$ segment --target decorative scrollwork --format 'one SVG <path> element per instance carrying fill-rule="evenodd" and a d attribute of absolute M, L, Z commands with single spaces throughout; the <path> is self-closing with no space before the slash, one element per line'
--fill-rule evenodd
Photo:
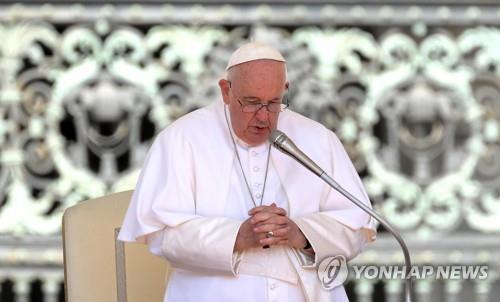
<path fill-rule="evenodd" d="M 283 52 L 288 61 L 288 79 L 291 83 L 288 98 L 293 109 L 317 120 L 336 132 L 344 144 L 377 207 L 399 228 L 426 236 L 436 231 L 447 232 L 466 227 L 481 231 L 500 231 L 500 166 L 499 162 L 500 122 L 497 44 L 488 41 L 500 41 L 500 32 L 495 28 L 477 27 L 458 33 L 415 25 L 411 33 L 392 29 L 373 31 L 358 28 L 270 27 L 260 23 L 253 26 L 164 25 L 130 26 L 99 19 L 93 24 L 73 24 L 57 27 L 41 22 L 0 24 L 0 156 L 0 232 L 20 234 L 34 233 L 50 234 L 58 231 L 60 217 L 65 208 L 83 199 L 133 187 L 151 141 L 160 130 L 185 113 L 220 99 L 217 80 L 225 76 L 225 64 L 231 51 L 249 39 L 271 43 Z"/>

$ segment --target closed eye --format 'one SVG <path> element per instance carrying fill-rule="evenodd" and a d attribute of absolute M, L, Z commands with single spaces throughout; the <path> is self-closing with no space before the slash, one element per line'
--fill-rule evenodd
<path fill-rule="evenodd" d="M 251 105 L 257 105 L 261 104 L 260 100 L 256 99 L 245 99 L 247 98 L 243 99 L 246 104 Z M 281 103 L 277 100 L 279 99 L 274 99 L 276 100 L 271 100 L 270 99 L 269 104 L 277 103 L 275 104 L 279 104 Z"/>
<path fill-rule="evenodd" d="M 245 101 L 246 104 L 255 105 L 259 104 L 260 103 L 259 99 L 248 98 L 244 98 L 243 101 Z"/>

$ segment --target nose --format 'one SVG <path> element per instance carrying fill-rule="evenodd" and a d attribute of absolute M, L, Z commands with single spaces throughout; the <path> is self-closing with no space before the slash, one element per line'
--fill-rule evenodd
<path fill-rule="evenodd" d="M 266 106 L 262 106 L 256 113 L 256 118 L 260 121 L 267 121 L 269 117 L 269 111 L 268 111 Z"/>

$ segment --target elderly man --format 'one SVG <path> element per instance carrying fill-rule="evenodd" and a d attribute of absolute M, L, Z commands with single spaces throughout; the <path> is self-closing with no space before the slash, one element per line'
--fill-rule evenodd
<path fill-rule="evenodd" d="M 268 45 L 253 42 L 244 45 L 234 52 L 228 63 L 226 78 L 219 81 L 223 100 L 181 117 L 158 135 L 145 162 L 119 237 L 123 241 L 148 242 L 151 252 L 168 260 L 173 267 L 164 301 L 311 301 L 348 301 L 342 285 L 330 291 L 324 290 L 316 274 L 316 266 L 324 257 L 341 255 L 351 260 L 375 234 L 372 221 L 367 215 L 292 159 L 272 148 L 267 140 L 272 130 L 280 129 L 346 189 L 369 205 L 369 200 L 357 174 L 337 137 L 322 125 L 289 110 L 284 96 L 288 88 L 285 60 L 279 52 Z"/>

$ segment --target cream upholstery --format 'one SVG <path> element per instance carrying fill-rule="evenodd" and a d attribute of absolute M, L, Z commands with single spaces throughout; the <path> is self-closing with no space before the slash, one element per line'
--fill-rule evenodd
<path fill-rule="evenodd" d="M 132 191 L 127 191 L 83 202 L 66 210 L 63 217 L 63 240 L 66 302 L 115 302 L 163 301 L 163 297 L 168 273 L 168 263 L 164 260 L 149 253 L 146 245 L 125 243 L 116 240 L 118 232 L 128 206 Z"/>

